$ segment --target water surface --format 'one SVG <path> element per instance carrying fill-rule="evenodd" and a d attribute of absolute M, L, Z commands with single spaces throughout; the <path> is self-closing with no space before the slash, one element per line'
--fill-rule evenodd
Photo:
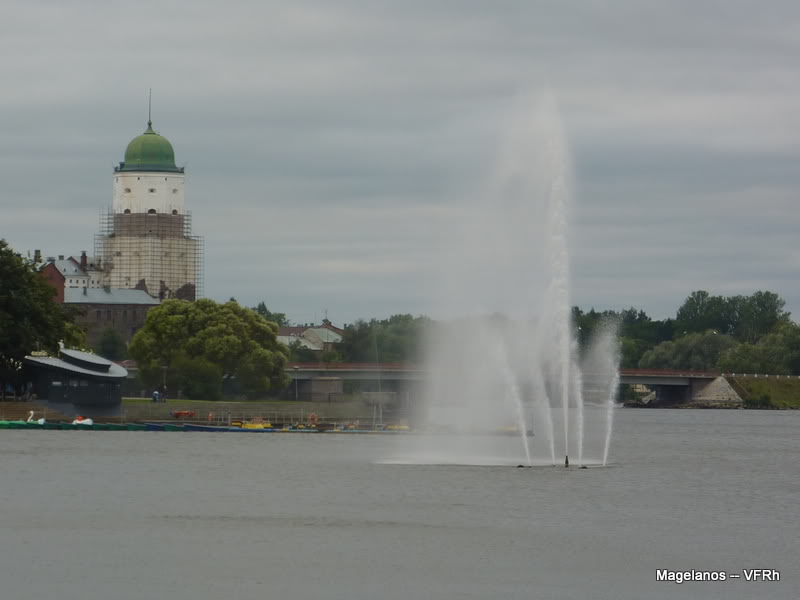
<path fill-rule="evenodd" d="M 416 436 L 167 433 L 0 430 L 0 596 L 12 600 L 91 600 L 321 598 L 329 599 L 472 598 L 638 599 L 643 598 L 799 598 L 797 571 L 800 413 L 774 412 L 619 410 L 608 469 L 536 468 L 383 464 L 385 458 L 404 454 Z M 780 583 L 714 582 L 656 582 L 656 569 L 740 571 L 751 568 L 780 569 Z"/>

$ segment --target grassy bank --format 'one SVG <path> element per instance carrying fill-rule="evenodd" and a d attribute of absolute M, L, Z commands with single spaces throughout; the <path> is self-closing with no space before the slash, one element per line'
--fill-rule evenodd
<path fill-rule="evenodd" d="M 373 418 L 373 408 L 365 404 L 363 400 L 352 398 L 344 401 L 331 403 L 323 402 L 301 402 L 278 400 L 268 401 L 237 402 L 171 399 L 163 403 L 153 403 L 150 399 L 134 398 L 123 398 L 122 408 L 126 419 L 130 421 L 163 420 L 172 419 L 171 412 L 185 410 L 194 412 L 196 416 L 192 420 L 208 421 L 210 417 L 213 422 L 258 417 L 277 423 L 306 422 L 310 414 L 315 414 L 320 422 L 337 422 L 352 421 L 371 422 Z M 399 416 L 385 410 L 383 421 L 389 423 L 399 421 Z"/>
<path fill-rule="evenodd" d="M 745 408 L 780 409 L 800 409 L 800 379 L 771 378 L 731 377 L 725 378 L 729 383 L 743 399 Z"/>

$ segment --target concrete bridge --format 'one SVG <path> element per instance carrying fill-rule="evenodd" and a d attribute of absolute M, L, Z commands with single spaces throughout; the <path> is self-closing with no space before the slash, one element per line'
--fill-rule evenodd
<path fill-rule="evenodd" d="M 379 390 L 385 394 L 401 399 L 406 404 L 419 396 L 427 372 L 424 368 L 414 365 L 398 363 L 290 363 L 286 368 L 286 372 L 293 382 L 287 390 L 287 396 L 293 396 L 297 399 L 326 398 L 330 401 L 348 390 L 374 393 Z M 661 406 L 691 403 L 704 406 L 741 405 L 741 398 L 718 372 L 683 370 L 637 369 L 619 369 L 620 384 L 648 386 L 652 393 L 645 397 L 643 402 Z M 584 373 L 584 393 L 593 394 L 592 372 Z"/>
<path fill-rule="evenodd" d="M 297 399 L 325 398 L 329 401 L 341 395 L 347 385 L 351 392 L 357 389 L 374 393 L 379 390 L 403 399 L 404 404 L 419 396 L 427 370 L 415 365 L 397 363 L 289 363 L 285 371 L 293 381 L 286 394 Z M 643 401 L 657 405 L 685 404 L 692 401 L 741 402 L 737 394 L 720 377 L 720 373 L 687 370 L 619 369 L 620 383 L 633 385 L 637 384 L 646 386 L 653 392 Z M 584 393 L 592 393 L 592 373 L 584 373 Z"/>
<path fill-rule="evenodd" d="M 292 380 L 308 380 L 318 378 L 338 378 L 351 381 L 422 381 L 426 372 L 423 368 L 413 365 L 398 363 L 289 363 L 286 368 L 286 372 Z M 684 370 L 620 369 L 620 384 L 639 384 L 651 386 L 691 386 L 693 382 L 701 382 L 716 379 L 721 373 Z"/>

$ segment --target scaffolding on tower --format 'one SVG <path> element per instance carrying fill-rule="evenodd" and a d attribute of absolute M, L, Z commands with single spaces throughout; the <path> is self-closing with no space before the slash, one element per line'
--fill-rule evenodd
<path fill-rule="evenodd" d="M 157 213 L 153 210 L 146 213 L 115 212 L 109 207 L 100 212 L 100 231 L 95 236 L 95 258 L 101 271 L 104 287 L 140 289 L 161 300 L 172 298 L 194 300 L 203 296 L 203 237 L 192 235 L 191 213 L 178 214 L 177 210 L 167 213 Z"/>

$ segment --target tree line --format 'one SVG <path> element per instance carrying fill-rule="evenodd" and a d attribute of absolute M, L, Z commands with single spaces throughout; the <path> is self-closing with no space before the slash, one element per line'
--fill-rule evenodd
<path fill-rule="evenodd" d="M 284 371 L 287 362 L 342 362 L 421 363 L 426 335 L 438 335 L 441 325 L 470 328 L 469 318 L 445 323 L 422 316 L 398 314 L 385 319 L 359 320 L 344 327 L 342 342 L 321 355 L 297 344 L 288 347 L 277 341 L 278 326 L 290 324 L 284 313 L 270 311 L 263 301 L 253 308 L 243 307 L 233 299 L 223 304 L 205 298 L 195 302 L 168 300 L 149 311 L 145 324 L 128 346 L 111 334 L 102 336 L 95 351 L 114 360 L 128 355 L 138 361 L 142 382 L 151 387 L 167 386 L 171 390 L 181 389 L 190 397 L 219 398 L 226 387 L 249 397 L 259 397 L 281 389 L 288 383 Z M 800 375 L 800 326 L 793 322 L 782 298 L 770 291 L 758 291 L 751 295 L 716 296 L 700 289 L 690 294 L 670 319 L 653 319 L 642 310 L 631 308 L 618 311 L 573 308 L 572 317 L 579 348 L 585 348 L 595 331 L 609 320 L 617 324 L 622 368 L 718 370 L 726 372 Z M 55 302 L 55 290 L 36 273 L 35 266 L 0 240 L 0 390 L 21 384 L 21 359 L 36 349 L 56 353 L 60 342 L 69 347 L 86 348 L 86 335 L 75 323 L 75 309 Z"/>
<path fill-rule="evenodd" d="M 674 317 L 654 320 L 642 310 L 634 308 L 598 311 L 593 308 L 585 311 L 575 305 L 572 310 L 573 324 L 580 349 L 585 349 L 598 328 L 610 321 L 617 325 L 621 367 L 627 368 L 714 370 L 727 372 L 800 375 L 800 326 L 793 322 L 782 298 L 771 291 L 758 291 L 750 295 L 720 296 L 700 290 L 691 293 L 677 310 Z M 406 314 L 393 316 L 382 320 L 359 321 L 345 327 L 343 339 L 336 356 L 328 357 L 334 361 L 351 362 L 421 362 L 425 333 L 436 335 L 436 327 L 442 324 L 424 316 L 414 317 Z M 459 319 L 455 326 L 470 328 L 470 319 Z M 503 315 L 491 315 L 492 319 L 503 319 Z"/>
<path fill-rule="evenodd" d="M 790 319 L 790 313 L 784 310 L 785 301 L 773 292 L 759 291 L 749 296 L 715 296 L 702 289 L 691 293 L 678 309 L 674 318 L 654 320 L 643 311 L 632 308 L 620 311 L 584 311 L 577 307 L 573 307 L 573 317 L 581 346 L 585 346 L 593 331 L 604 321 L 613 320 L 618 324 L 621 367 L 626 368 L 716 370 L 726 372 L 778 374 L 800 374 L 800 327 Z"/>

